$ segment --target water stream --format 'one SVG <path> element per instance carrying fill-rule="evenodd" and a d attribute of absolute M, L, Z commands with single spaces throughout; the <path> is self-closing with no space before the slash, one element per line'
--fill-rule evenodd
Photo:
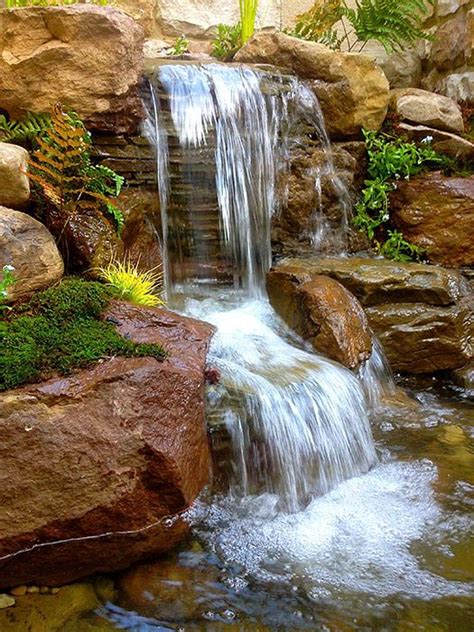
<path fill-rule="evenodd" d="M 468 487 L 463 473 L 453 479 L 444 497 L 439 495 L 439 457 L 407 460 L 400 449 L 400 429 L 444 428 L 443 410 L 409 399 L 389 404 L 383 398 L 397 393 L 381 349 L 375 341 L 373 356 L 357 375 L 315 354 L 276 317 L 265 296 L 264 278 L 271 262 L 270 223 L 284 192 L 278 190 L 278 178 L 288 156 L 291 133 L 300 120 L 310 121 L 327 155 L 326 173 L 332 173 L 340 194 L 343 220 L 337 228 L 326 226 L 319 208 L 315 208 L 313 242 L 316 249 L 326 240 L 333 240 L 343 251 L 347 226 L 347 194 L 334 174 L 329 143 L 317 101 L 305 85 L 291 78 L 271 75 L 271 90 L 266 73 L 243 67 L 214 65 L 162 65 L 153 81 L 153 97 L 147 133 L 157 147 L 169 303 L 188 314 L 213 323 L 217 327 L 208 362 L 220 372 L 220 382 L 209 389 L 209 423 L 215 432 L 223 431 L 229 436 L 232 466 L 228 487 L 199 502 L 190 514 L 199 547 L 177 555 L 198 615 L 183 627 L 150 595 L 152 619 L 139 616 L 137 626 L 124 629 L 243 630 L 392 630 L 469 630 L 469 626 L 449 628 L 450 607 L 442 608 L 446 599 L 467 612 L 472 587 L 465 572 L 446 573 L 450 558 L 473 551 L 466 542 Z M 426 628 L 409 618 L 392 625 L 408 603 L 417 603 L 417 615 L 435 621 Z M 109 619 L 126 625 L 130 614 L 114 606 L 106 613 Z M 437 628 L 435 615 L 427 615 L 423 604 L 431 602 L 442 623 Z M 319 187 L 321 174 L 315 173 L 315 189 Z M 167 619 L 165 628 L 152 627 Z"/>

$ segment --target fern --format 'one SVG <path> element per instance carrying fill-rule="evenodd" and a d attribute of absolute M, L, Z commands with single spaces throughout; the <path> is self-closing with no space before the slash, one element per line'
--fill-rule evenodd
<path fill-rule="evenodd" d="M 423 30 L 423 20 L 427 13 L 426 3 L 433 5 L 434 0 L 357 0 L 355 9 L 348 7 L 345 0 L 317 0 L 309 11 L 298 16 L 292 35 L 307 40 L 321 42 L 333 48 L 346 47 L 349 51 L 357 49 L 361 52 L 368 41 L 379 41 L 388 53 L 398 51 L 420 39 L 431 39 L 432 37 Z M 340 25 L 341 29 L 336 29 L 336 25 Z"/>
<path fill-rule="evenodd" d="M 119 234 L 125 221 L 120 210 L 112 203 L 111 198 L 119 196 L 124 179 L 109 168 L 92 164 L 90 157 L 91 136 L 75 113 L 64 111 L 58 103 L 51 115 L 51 126 L 44 135 L 36 138 L 38 149 L 33 153 L 29 163 L 29 177 L 40 190 L 44 199 L 58 209 L 65 222 L 70 214 L 77 212 L 84 206 L 93 207 L 99 212 L 109 213 L 114 218 Z"/>
<path fill-rule="evenodd" d="M 45 114 L 40 114 L 28 112 L 24 119 L 19 121 L 15 120 L 9 120 L 2 114 L 0 114 L 0 141 L 5 142 L 18 143 L 22 143 L 26 141 L 30 141 L 36 137 L 44 135 L 51 128 L 51 119 L 49 115 Z"/>

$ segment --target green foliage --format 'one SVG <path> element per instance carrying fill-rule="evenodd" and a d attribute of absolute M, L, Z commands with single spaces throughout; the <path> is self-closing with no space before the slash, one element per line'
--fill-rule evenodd
<path fill-rule="evenodd" d="M 35 139 L 38 148 L 34 151 L 30 160 L 28 175 L 46 202 L 55 206 L 66 222 L 70 214 L 80 211 L 83 206 L 94 207 L 100 212 L 105 212 L 113 216 L 120 234 L 124 221 L 121 211 L 113 204 L 112 199 L 120 194 L 124 179 L 106 166 L 92 164 L 90 156 L 91 136 L 75 112 L 64 112 L 61 106 L 57 105 L 51 115 L 51 126 Z"/>
<path fill-rule="evenodd" d="M 82 3 L 93 4 L 101 6 L 106 6 L 110 4 L 109 0 L 6 0 L 6 5 L 7 9 L 11 9 L 20 7 L 39 6 L 64 6 Z"/>
<path fill-rule="evenodd" d="M 13 286 L 16 280 L 14 274 L 14 267 L 10 265 L 4 265 L 2 269 L 2 277 L 0 281 L 0 312 L 8 308 L 5 304 L 8 299 L 8 292 L 9 288 Z"/>
<path fill-rule="evenodd" d="M 218 24 L 216 36 L 212 43 L 212 56 L 213 56 L 222 61 L 231 60 L 242 45 L 241 32 L 241 26 L 239 22 L 237 25 Z"/>
<path fill-rule="evenodd" d="M 317 0 L 309 11 L 298 16 L 295 27 L 291 34 L 300 38 L 323 43 L 333 48 L 343 48 L 362 51 L 368 41 L 379 41 L 388 53 L 402 50 L 405 46 L 413 44 L 420 39 L 431 39 L 422 26 L 427 13 L 426 3 L 433 4 L 433 0 L 357 0 L 355 8 L 348 7 L 346 0 Z M 336 24 L 342 28 L 342 36 L 337 35 Z"/>
<path fill-rule="evenodd" d="M 255 23 L 259 0 L 239 0 L 240 12 L 241 34 L 241 40 L 243 46 L 253 35 L 255 30 Z"/>
<path fill-rule="evenodd" d="M 9 120 L 2 114 L 0 114 L 0 142 L 22 143 L 26 141 L 30 141 L 36 137 L 44 135 L 51 128 L 51 119 L 49 115 L 45 114 L 39 114 L 28 112 L 26 116 L 20 121 L 14 120 Z"/>
<path fill-rule="evenodd" d="M 382 242 L 374 238 L 385 229 L 389 221 L 389 195 L 396 187 L 396 181 L 401 178 L 408 179 L 412 176 L 417 174 L 428 165 L 440 165 L 444 164 L 444 158 L 437 154 L 431 147 L 429 143 L 422 143 L 419 147 L 413 143 L 381 133 L 364 132 L 369 161 L 368 166 L 369 179 L 365 181 L 361 197 L 355 208 L 353 223 L 359 230 L 364 231 L 380 253 L 386 257 L 402 261 L 421 257 L 422 250 L 404 240 L 402 234 L 396 231 L 388 231 L 388 238 Z"/>
<path fill-rule="evenodd" d="M 138 344 L 120 336 L 113 325 L 99 318 L 115 294 L 113 289 L 96 282 L 88 282 L 77 279 L 67 279 L 57 286 L 38 294 L 28 303 L 10 312 L 9 318 L 0 323 L 0 344 L 2 351 L 0 358 L 0 391 L 46 378 L 55 373 L 67 374 L 74 369 L 88 366 L 102 359 L 117 355 L 128 357 L 153 357 L 162 361 L 167 355 L 160 345 Z"/>
<path fill-rule="evenodd" d="M 180 35 L 176 40 L 172 47 L 168 51 L 168 55 L 173 56 L 181 56 L 189 52 L 189 42 L 186 37 Z"/>

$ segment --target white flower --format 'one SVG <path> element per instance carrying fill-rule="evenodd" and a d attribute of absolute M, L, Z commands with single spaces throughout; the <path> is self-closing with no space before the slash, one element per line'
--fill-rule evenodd
<path fill-rule="evenodd" d="M 10 265 L 7 265 L 3 266 L 3 271 L 6 272 L 13 272 L 15 270 L 14 266 Z"/>
<path fill-rule="evenodd" d="M 8 295 L 8 292 L 5 290 L 1 290 L 0 292 L 0 296 L 5 297 L 9 296 Z"/>
<path fill-rule="evenodd" d="M 427 136 L 421 140 L 421 143 L 425 143 L 427 144 L 432 142 L 434 137 L 429 135 Z"/>

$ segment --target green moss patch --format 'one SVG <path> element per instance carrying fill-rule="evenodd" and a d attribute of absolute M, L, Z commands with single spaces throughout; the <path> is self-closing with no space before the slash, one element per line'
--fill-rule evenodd
<path fill-rule="evenodd" d="M 3 316 L 0 322 L 0 391 L 49 378 L 56 373 L 69 374 L 73 369 L 87 367 L 102 359 L 114 356 L 137 357 L 153 357 L 162 361 L 167 355 L 161 346 L 153 344 L 138 344 L 120 336 L 113 325 L 99 318 L 114 296 L 114 290 L 99 283 L 69 278 L 57 286 L 35 295 L 30 302 L 20 306 Z"/>

